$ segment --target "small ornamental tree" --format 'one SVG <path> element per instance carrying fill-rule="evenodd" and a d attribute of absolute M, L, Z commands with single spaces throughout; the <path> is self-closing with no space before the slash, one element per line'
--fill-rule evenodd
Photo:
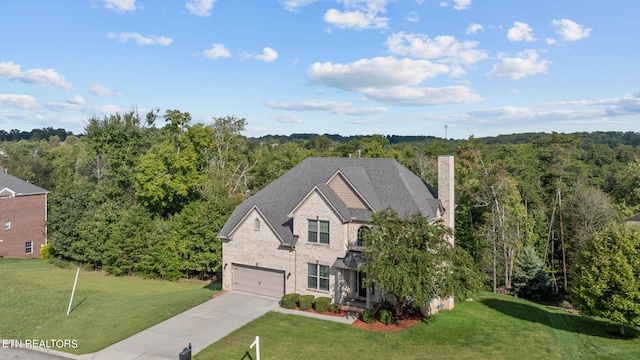
<path fill-rule="evenodd" d="M 587 243 L 580 253 L 573 270 L 573 281 L 571 289 L 571 294 L 574 302 L 584 314 L 602 317 L 620 323 L 620 334 L 624 336 L 624 325 L 640 325 L 640 228 L 632 226 L 618 225 L 610 225 L 603 230 L 595 234 Z"/>
<path fill-rule="evenodd" d="M 538 257 L 535 251 L 532 247 L 524 247 L 519 255 L 515 260 L 514 271 L 512 279 L 512 289 L 513 293 L 521 297 L 528 298 L 535 300 L 540 300 L 546 298 L 550 290 L 550 281 L 545 269 L 543 260 Z"/>
<path fill-rule="evenodd" d="M 375 283 L 397 298 L 396 313 L 402 316 L 404 305 L 409 303 L 422 304 L 435 298 L 445 298 L 451 296 L 454 290 L 451 283 L 452 273 L 453 246 L 448 240 L 451 231 L 440 221 L 430 222 L 423 216 L 419 214 L 412 215 L 407 218 L 402 218 L 394 211 L 390 209 L 373 214 L 373 228 L 364 238 L 364 247 L 365 261 L 361 266 L 361 270 L 367 274 L 365 281 L 368 286 Z"/>

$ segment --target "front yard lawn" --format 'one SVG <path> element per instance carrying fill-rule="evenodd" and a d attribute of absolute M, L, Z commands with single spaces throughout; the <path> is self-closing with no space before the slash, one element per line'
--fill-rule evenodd
<path fill-rule="evenodd" d="M 571 314 L 563 310 L 555 310 L 525 300 L 494 294 L 484 294 L 474 301 L 457 303 L 454 311 L 445 311 L 405 331 L 390 333 L 379 333 L 332 322 L 271 312 L 247 325 L 195 355 L 196 360 L 219 359 L 243 359 L 255 358 L 255 349 L 248 349 L 256 336 L 260 337 L 261 359 L 475 359 L 640 359 L 640 337 L 638 329 L 627 329 L 636 337 L 629 339 L 620 339 L 615 336 L 620 326 L 603 320 Z"/>
<path fill-rule="evenodd" d="M 108 276 L 101 272 L 80 272 L 70 316 L 66 315 L 76 272 L 76 268 L 60 269 L 44 260 L 34 259 L 12 259 L 0 258 L 0 338 L 21 340 L 32 339 L 46 339 L 77 340 L 78 348 L 67 348 L 62 351 L 79 354 L 97 351 L 210 299 L 215 292 L 206 281 L 184 281 L 174 282 L 144 279 L 136 277 L 118 277 Z"/>

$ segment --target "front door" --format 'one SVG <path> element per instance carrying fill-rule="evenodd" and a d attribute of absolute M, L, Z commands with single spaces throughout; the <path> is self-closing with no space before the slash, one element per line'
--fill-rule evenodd
<path fill-rule="evenodd" d="M 366 287 L 363 283 L 366 278 L 366 275 L 362 272 L 357 270 L 356 274 L 357 292 L 359 297 L 366 297 Z"/>

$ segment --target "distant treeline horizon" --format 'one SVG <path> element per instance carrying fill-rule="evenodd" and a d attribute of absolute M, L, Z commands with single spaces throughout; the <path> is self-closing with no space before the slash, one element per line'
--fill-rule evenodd
<path fill-rule="evenodd" d="M 640 146 L 640 132 L 598 131 L 589 132 L 561 133 L 575 136 L 583 141 L 596 144 L 605 144 L 612 147 L 620 144 L 634 146 Z M 84 136 L 84 134 L 75 134 L 62 128 L 48 127 L 29 131 L 14 129 L 8 131 L 0 129 L 0 141 L 41 140 L 48 140 L 53 136 L 57 136 L 62 142 L 69 136 Z M 278 141 L 282 142 L 310 140 L 318 136 L 323 136 L 338 144 L 344 144 L 354 140 L 365 139 L 375 135 L 353 135 L 345 136 L 337 134 L 296 133 L 289 135 L 266 135 L 258 137 L 248 137 L 246 138 L 264 142 Z M 539 140 L 557 133 L 535 132 L 526 132 L 474 138 L 488 144 L 518 144 Z M 433 136 L 421 135 L 382 135 L 392 144 L 417 142 L 432 141 L 463 142 L 468 139 L 441 138 Z"/>

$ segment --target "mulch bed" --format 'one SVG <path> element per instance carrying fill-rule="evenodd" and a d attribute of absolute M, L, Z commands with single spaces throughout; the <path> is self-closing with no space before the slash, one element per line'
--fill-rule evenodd
<path fill-rule="evenodd" d="M 421 322 L 423 320 L 420 318 L 410 318 L 397 321 L 397 324 L 386 325 L 376 320 L 373 324 L 368 324 L 358 318 L 352 325 L 357 328 L 375 331 L 382 332 L 393 332 L 405 330 Z"/>
<path fill-rule="evenodd" d="M 419 317 L 412 318 L 408 318 L 400 320 L 393 324 L 386 325 L 376 320 L 374 323 L 370 324 L 366 323 L 360 319 L 358 319 L 351 325 L 357 328 L 374 331 L 383 332 L 395 332 L 405 330 L 421 322 L 423 318 Z M 343 317 L 347 316 L 348 312 L 344 310 L 340 310 L 336 313 L 328 311 L 318 314 L 330 316 Z M 307 310 L 303 310 L 306 312 L 313 313 L 319 313 L 312 309 Z M 302 311 L 297 305 L 294 310 Z"/>

